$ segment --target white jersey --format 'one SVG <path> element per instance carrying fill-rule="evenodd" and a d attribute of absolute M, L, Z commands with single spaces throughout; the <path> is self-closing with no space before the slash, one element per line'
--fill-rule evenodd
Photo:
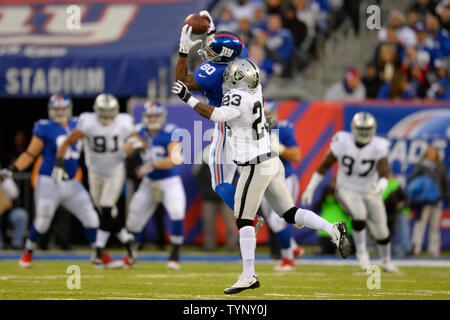
<path fill-rule="evenodd" d="M 264 110 L 264 104 L 261 86 L 259 86 L 254 93 L 234 89 L 225 94 L 222 101 L 222 105 L 232 107 L 238 109 L 241 113 L 239 117 L 226 122 L 226 126 L 231 130 L 228 131 L 233 151 L 233 159 L 236 163 L 241 164 L 254 161 L 258 156 L 265 155 L 271 152 L 270 145 L 270 136 L 266 127 L 266 120 Z"/>
<path fill-rule="evenodd" d="M 130 114 L 119 113 L 109 125 L 105 126 L 100 123 L 96 114 L 92 112 L 87 112 L 80 115 L 77 128 L 84 134 L 85 138 L 84 149 L 87 168 L 91 171 L 102 176 L 108 176 L 114 173 L 117 168 L 124 165 L 125 154 L 124 149 L 125 140 L 130 136 L 134 129 L 133 119 Z"/>
<path fill-rule="evenodd" d="M 338 165 L 337 186 L 352 190 L 361 193 L 368 193 L 378 179 L 378 163 L 380 159 L 388 156 L 389 148 L 389 141 L 375 135 L 370 142 L 362 148 L 357 148 L 352 133 L 341 131 L 336 133 L 332 139 L 330 146 L 330 150 L 337 159 Z"/>

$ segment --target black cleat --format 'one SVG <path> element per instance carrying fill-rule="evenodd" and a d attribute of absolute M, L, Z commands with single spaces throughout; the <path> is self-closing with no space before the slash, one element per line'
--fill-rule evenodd
<path fill-rule="evenodd" d="M 331 237 L 332 241 L 336 246 L 338 248 L 341 255 L 344 259 L 348 257 L 350 255 L 351 251 L 351 243 L 347 233 L 347 227 L 345 222 L 339 222 L 333 224 L 333 229 Z"/>

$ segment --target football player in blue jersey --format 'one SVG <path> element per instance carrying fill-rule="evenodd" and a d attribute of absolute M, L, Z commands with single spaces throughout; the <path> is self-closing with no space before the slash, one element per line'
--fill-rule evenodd
<path fill-rule="evenodd" d="M 207 32 L 207 38 L 203 41 L 202 46 L 198 53 L 204 61 L 192 74 L 187 74 L 187 58 L 188 54 L 193 47 L 202 41 L 201 40 L 191 41 L 192 26 L 184 25 L 181 33 L 179 51 L 179 55 L 176 67 L 175 80 L 180 80 L 192 91 L 201 91 L 208 99 L 209 104 L 219 108 L 222 104 L 223 93 L 223 73 L 230 62 L 237 58 L 248 58 L 248 51 L 246 47 L 237 35 L 230 32 L 216 32 L 214 24 L 210 14 L 206 11 L 201 11 L 199 14 L 207 18 L 210 22 L 209 28 Z M 212 187 L 232 210 L 234 210 L 234 201 L 235 187 L 231 184 L 237 167 L 231 158 L 231 147 L 227 139 L 227 127 L 226 123 L 215 123 L 214 133 L 209 155 L 209 164 L 211 173 Z"/>
<path fill-rule="evenodd" d="M 145 103 L 142 123 L 136 126 L 136 133 L 147 143 L 148 148 L 140 154 L 144 164 L 137 171 L 138 176 L 144 178 L 131 200 L 126 225 L 128 231 L 134 235 L 137 247 L 141 241 L 141 235 L 145 226 L 155 211 L 159 203 L 163 204 L 171 220 L 170 240 L 172 247 L 168 264 L 169 269 L 179 269 L 179 249 L 183 242 L 183 225 L 186 208 L 186 195 L 180 175 L 179 166 L 183 160 L 180 144 L 173 136 L 176 126 L 170 123 L 166 123 L 167 109 L 162 105 L 150 100 Z M 128 264 L 131 265 L 136 262 L 135 259 L 128 259 Z M 133 154 L 133 149 L 126 150 L 128 155 Z M 131 256 L 136 257 L 135 253 Z"/>
<path fill-rule="evenodd" d="M 97 229 L 99 225 L 99 219 L 89 195 L 87 191 L 75 177 L 78 169 L 82 143 L 80 142 L 71 146 L 65 154 L 64 159 L 65 173 L 64 180 L 60 185 L 53 182 L 51 175 L 56 162 L 56 150 L 65 140 L 70 133 L 76 128 L 78 119 L 72 116 L 72 103 L 70 98 L 61 94 L 51 95 L 48 105 L 49 120 L 38 120 L 33 127 L 33 136 L 27 149 L 20 155 L 11 168 L 12 172 L 22 171 L 31 165 L 41 153 L 42 159 L 35 191 L 35 216 L 33 224 L 30 229 L 28 238 L 25 245 L 25 251 L 22 256 L 19 263 L 21 267 L 32 267 L 32 254 L 38 243 L 40 236 L 48 231 L 56 210 L 60 204 L 76 216 L 84 226 L 87 238 L 91 245 L 95 243 Z"/>
<path fill-rule="evenodd" d="M 277 122 L 277 116 L 274 103 L 269 99 L 265 99 L 265 111 L 267 126 L 271 131 L 271 150 L 278 154 L 285 168 L 285 172 L 286 184 L 295 202 L 299 192 L 299 185 L 298 178 L 291 163 L 298 163 L 301 159 L 301 151 L 295 139 L 295 133 L 293 125 L 286 120 Z M 262 200 L 261 209 L 267 221 L 269 226 L 277 236 L 281 249 L 282 262 L 274 268 L 277 271 L 289 271 L 294 270 L 294 258 L 302 254 L 303 248 L 298 246 L 291 234 L 290 227 L 285 220 L 281 218 L 274 212 L 265 199 Z"/>

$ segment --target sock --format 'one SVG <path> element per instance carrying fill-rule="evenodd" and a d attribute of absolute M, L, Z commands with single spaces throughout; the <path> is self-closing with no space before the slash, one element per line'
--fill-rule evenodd
<path fill-rule="evenodd" d="M 25 243 L 25 249 L 28 253 L 32 253 L 35 249 L 37 246 L 37 242 L 34 242 L 32 241 L 28 238 Z"/>
<path fill-rule="evenodd" d="M 378 251 L 383 264 L 389 263 L 391 260 L 391 244 L 390 242 L 386 244 L 377 244 Z"/>
<path fill-rule="evenodd" d="M 32 253 L 35 249 L 40 238 L 41 238 L 41 234 L 35 229 L 34 225 L 32 225 L 29 231 L 29 234 L 28 238 L 25 243 L 25 250 L 30 253 Z"/>
<path fill-rule="evenodd" d="M 111 232 L 100 229 L 98 229 L 96 239 L 95 245 L 96 247 L 105 248 Z"/>
<path fill-rule="evenodd" d="M 354 240 L 355 247 L 357 252 L 365 252 L 367 251 L 366 242 L 366 228 L 363 229 L 359 231 L 353 230 L 352 232 L 352 236 Z"/>
<path fill-rule="evenodd" d="M 243 276 L 250 278 L 255 275 L 254 263 L 255 259 L 256 239 L 256 235 L 255 230 L 253 226 L 244 226 L 239 231 L 239 237 L 240 249 L 243 262 Z"/>
<path fill-rule="evenodd" d="M 333 229 L 333 225 L 324 219 L 313 212 L 308 210 L 298 208 L 294 218 L 296 224 L 299 224 L 315 230 L 320 230 L 326 232 L 330 237 Z"/>
<path fill-rule="evenodd" d="M 220 196 L 227 205 L 234 211 L 234 200 L 236 189 L 232 184 L 226 183 L 222 183 L 215 187 L 215 189 L 216 193 Z"/>
<path fill-rule="evenodd" d="M 169 258 L 170 261 L 179 261 L 179 256 L 180 244 L 176 244 L 172 243 L 172 247 L 171 252 Z"/>
<path fill-rule="evenodd" d="M 85 231 L 85 235 L 89 243 L 93 246 L 95 245 L 97 230 L 96 228 L 85 228 L 84 231 Z"/>

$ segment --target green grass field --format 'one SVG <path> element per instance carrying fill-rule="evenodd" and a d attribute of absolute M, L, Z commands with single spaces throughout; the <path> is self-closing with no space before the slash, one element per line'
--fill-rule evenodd
<path fill-rule="evenodd" d="M 298 265 L 295 271 L 282 273 L 273 271 L 274 264 L 266 263 L 257 263 L 256 268 L 262 287 L 230 296 L 223 294 L 223 289 L 234 283 L 241 269 L 240 263 L 183 263 L 181 271 L 168 270 L 164 262 L 140 262 L 133 269 L 105 270 L 96 269 L 89 262 L 79 261 L 35 261 L 32 269 L 20 269 L 16 261 L 0 261 L 0 300 L 15 299 L 115 299 L 216 300 L 257 300 L 263 300 L 370 299 L 395 300 L 400 299 L 445 299 L 450 300 L 450 269 L 445 267 L 401 267 L 401 272 L 396 274 L 381 273 L 380 289 L 368 289 L 366 283 L 369 275 L 352 266 Z M 79 265 L 81 272 L 80 289 L 68 289 L 66 283 L 69 276 L 66 272 L 69 265 Z"/>

